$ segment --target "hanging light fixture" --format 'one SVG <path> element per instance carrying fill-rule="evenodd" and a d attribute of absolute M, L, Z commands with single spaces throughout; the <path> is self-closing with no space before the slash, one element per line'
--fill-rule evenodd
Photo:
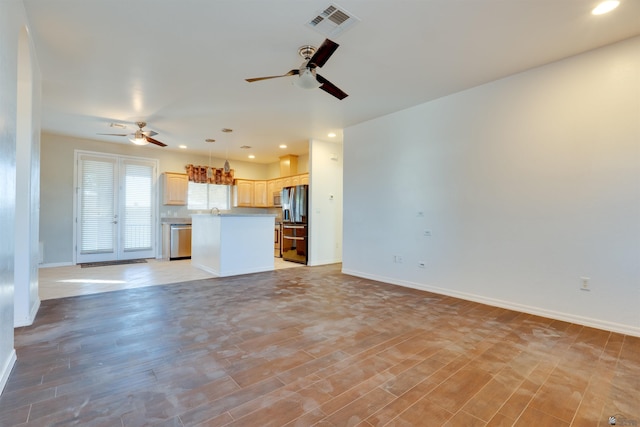
<path fill-rule="evenodd" d="M 212 182 L 211 181 L 213 177 L 213 169 L 211 165 L 211 154 L 212 152 L 210 147 L 209 152 L 209 159 L 207 167 L 207 174 L 206 172 L 208 182 Z M 211 139 L 207 138 L 209 139 L 205 139 L 205 142 L 210 143 L 214 143 L 216 139 Z"/>
<path fill-rule="evenodd" d="M 149 143 L 142 131 L 140 129 L 135 132 L 134 137 L 135 138 L 130 138 L 131 142 L 137 145 L 148 145 Z"/>
<path fill-rule="evenodd" d="M 303 70 L 302 69 L 299 75 L 299 78 L 294 80 L 294 83 L 299 87 L 305 89 L 315 89 L 321 86 L 317 79 L 315 74 L 315 70 L 308 67 Z"/>
<path fill-rule="evenodd" d="M 225 173 L 229 173 L 230 171 L 230 165 L 228 159 L 228 140 L 226 143 L 226 157 L 224 165 L 224 171 Z M 223 127 L 222 132 L 226 133 L 230 133 L 234 131 L 233 130 L 229 128 L 224 128 Z"/>

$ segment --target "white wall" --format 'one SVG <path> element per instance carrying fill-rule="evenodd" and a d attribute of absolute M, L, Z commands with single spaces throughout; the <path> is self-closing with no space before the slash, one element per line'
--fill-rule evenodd
<path fill-rule="evenodd" d="M 634 38 L 345 129 L 344 272 L 579 323 L 640 336 L 640 37 Z M 589 277 L 590 291 L 580 291 L 581 277 Z M 404 258 L 402 263 L 393 262 L 395 254 Z M 431 230 L 432 237 L 423 237 L 424 230 Z"/>
<path fill-rule="evenodd" d="M 312 140 L 310 146 L 309 164 L 310 168 L 310 183 L 309 208 L 310 212 L 309 237 L 309 248 L 308 265 L 321 265 L 342 262 L 342 223 L 343 163 L 342 144 Z"/>
<path fill-rule="evenodd" d="M 16 151 L 16 214 L 14 231 L 15 235 L 14 298 L 14 327 L 26 326 L 33 323 L 40 304 L 38 293 L 39 231 L 39 211 L 40 135 L 41 77 L 35 53 L 27 29 L 23 28 L 20 33 L 18 64 Z"/>
<path fill-rule="evenodd" d="M 27 24 L 22 2 L 18 0 L 2 0 L 0 4 L 0 234 L 0 393 L 3 389 L 16 359 L 14 347 L 14 272 L 15 250 L 14 231 L 16 212 L 16 155 L 17 121 L 17 90 L 18 50 L 20 33 Z"/>

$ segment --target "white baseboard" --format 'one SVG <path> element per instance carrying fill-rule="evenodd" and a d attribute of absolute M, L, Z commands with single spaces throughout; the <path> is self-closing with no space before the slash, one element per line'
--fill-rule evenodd
<path fill-rule="evenodd" d="M 28 326 L 32 325 L 35 319 L 41 303 L 41 300 L 38 298 L 32 306 L 28 318 L 24 319 L 14 319 L 14 328 Z"/>
<path fill-rule="evenodd" d="M 198 268 L 207 272 L 211 274 L 216 277 L 220 277 L 220 273 L 216 270 L 212 268 L 206 266 L 199 263 L 196 263 L 192 261 L 192 266 Z"/>
<path fill-rule="evenodd" d="M 340 259 L 328 259 L 324 260 L 315 260 L 311 262 L 307 262 L 309 263 L 306 265 L 312 266 L 316 266 L 334 264 L 340 263 L 343 261 Z"/>
<path fill-rule="evenodd" d="M 8 380 L 10 374 L 16 361 L 16 352 L 13 348 L 6 362 L 2 368 L 2 371 L 0 371 L 0 395 L 1 395 Z"/>
<path fill-rule="evenodd" d="M 210 267 L 197 263 L 192 262 L 192 266 L 196 267 L 205 271 L 217 277 L 229 277 L 241 275 L 257 273 L 270 271 L 274 271 L 274 266 L 270 265 L 260 267 L 256 267 L 251 269 L 235 270 L 227 270 L 223 272 L 218 271 Z"/>
<path fill-rule="evenodd" d="M 559 312 L 538 307 L 529 306 L 517 303 L 485 297 L 481 296 L 423 284 L 370 274 L 343 268 L 342 272 L 349 275 L 420 290 L 453 297 L 492 306 L 539 316 L 556 320 L 564 321 L 589 327 L 623 334 L 631 336 L 640 337 L 640 327 L 636 327 L 629 325 L 612 322 Z"/>
<path fill-rule="evenodd" d="M 38 267 L 41 268 L 51 268 L 56 267 L 71 266 L 76 265 L 72 262 L 66 262 L 62 263 L 51 263 L 39 264 Z"/>

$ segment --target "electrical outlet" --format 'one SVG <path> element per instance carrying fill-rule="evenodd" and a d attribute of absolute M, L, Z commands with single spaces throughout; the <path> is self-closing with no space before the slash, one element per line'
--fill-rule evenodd
<path fill-rule="evenodd" d="M 580 290 L 585 291 L 589 291 L 591 290 L 590 285 L 590 278 L 588 277 L 580 277 L 580 278 L 581 283 Z"/>
<path fill-rule="evenodd" d="M 419 269 L 420 268 L 423 268 L 424 270 L 425 266 L 425 262 L 424 261 L 420 261 L 418 264 Z"/>
<path fill-rule="evenodd" d="M 432 235 L 432 231 L 427 229 L 428 230 L 424 230 L 423 235 L 425 237 L 431 237 Z"/>

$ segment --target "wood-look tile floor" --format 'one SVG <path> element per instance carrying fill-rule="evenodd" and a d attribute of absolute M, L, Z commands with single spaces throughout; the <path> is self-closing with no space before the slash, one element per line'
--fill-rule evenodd
<path fill-rule="evenodd" d="M 618 425 L 640 424 L 640 339 L 344 275 L 338 265 L 287 269 L 222 279 L 208 279 L 44 301 L 34 325 L 16 330 L 17 363 L 0 398 L 0 426 L 364 426 L 607 426 L 609 416 L 618 415 Z"/>

